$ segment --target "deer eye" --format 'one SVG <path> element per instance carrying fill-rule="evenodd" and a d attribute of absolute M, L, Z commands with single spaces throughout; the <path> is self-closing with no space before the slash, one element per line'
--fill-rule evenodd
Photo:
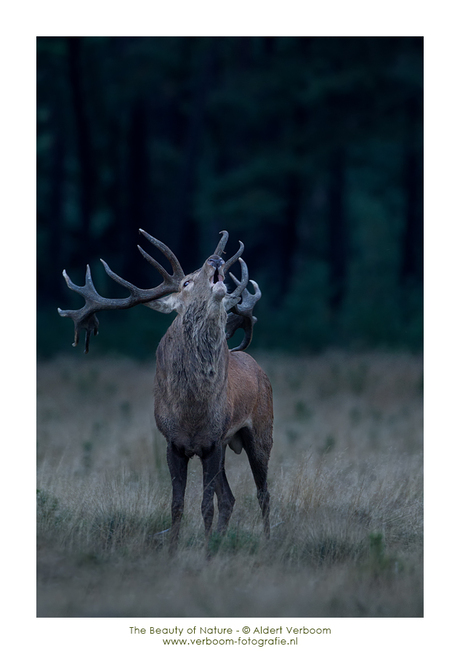
<path fill-rule="evenodd" d="M 188 280 L 183 283 L 183 288 L 184 288 L 191 283 L 191 280 Z"/>

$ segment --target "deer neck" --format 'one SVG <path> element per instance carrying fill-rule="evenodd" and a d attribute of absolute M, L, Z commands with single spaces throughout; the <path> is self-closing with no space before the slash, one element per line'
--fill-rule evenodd
<path fill-rule="evenodd" d="M 172 393 L 191 400 L 199 399 L 203 404 L 209 396 L 216 402 L 216 394 L 222 393 L 225 389 L 229 357 L 225 331 L 226 313 L 221 303 L 214 306 L 198 305 L 188 307 L 184 314 L 176 317 L 159 346 L 157 354 L 157 374 L 161 375 L 163 382 Z"/>

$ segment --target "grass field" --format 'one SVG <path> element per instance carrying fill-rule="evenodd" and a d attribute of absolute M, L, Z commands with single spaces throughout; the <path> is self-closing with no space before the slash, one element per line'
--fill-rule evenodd
<path fill-rule="evenodd" d="M 190 462 L 185 514 L 178 555 L 169 558 L 165 538 L 157 533 L 169 527 L 170 481 L 165 459 L 165 440 L 154 427 L 151 392 L 154 370 L 153 360 L 143 364 L 130 360 L 74 356 L 38 364 L 38 475 L 37 479 L 38 585 L 38 616 L 139 617 L 279 617 L 422 616 L 422 357 L 406 354 L 332 352 L 318 356 L 292 357 L 270 354 L 254 354 L 272 380 L 275 402 L 274 447 L 269 470 L 269 484 L 272 501 L 272 539 L 263 539 L 261 517 L 246 456 L 227 452 L 227 475 L 237 501 L 227 536 L 220 543 L 214 542 L 214 555 L 207 561 L 204 550 L 201 514 L 201 464 L 196 458 Z"/>

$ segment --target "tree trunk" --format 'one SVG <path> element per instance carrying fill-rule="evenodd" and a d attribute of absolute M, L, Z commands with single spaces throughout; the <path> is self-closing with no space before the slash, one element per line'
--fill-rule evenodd
<path fill-rule="evenodd" d="M 179 174 L 177 189 L 177 199 L 174 212 L 174 227 L 179 240 L 177 249 L 179 257 L 185 268 L 192 266 L 194 258 L 193 253 L 198 248 L 195 242 L 197 231 L 193 224 L 193 195 L 196 173 L 205 124 L 204 120 L 207 95 L 212 83 L 212 76 L 216 47 L 216 39 L 207 39 L 208 43 L 203 49 L 195 83 L 191 109 L 186 130 L 186 140 L 184 149 L 183 164 Z"/>
<path fill-rule="evenodd" d="M 339 145 L 332 154 L 330 168 L 329 208 L 328 225 L 328 245 L 329 279 L 330 290 L 329 295 L 329 303 L 332 319 L 336 317 L 342 306 L 346 288 L 347 242 L 345 212 L 345 155 L 343 147 Z"/>
<path fill-rule="evenodd" d="M 405 222 L 402 245 L 402 253 L 400 275 L 401 283 L 404 287 L 408 285 L 421 284 L 423 280 L 423 169 L 422 154 L 416 146 L 419 135 L 419 125 L 417 113 L 418 103 L 413 98 L 408 104 L 407 110 L 408 128 L 408 135 L 405 146 L 404 167 Z"/>
<path fill-rule="evenodd" d="M 69 78 L 72 95 L 73 110 L 75 121 L 75 132 L 77 153 L 80 175 L 80 212 L 81 220 L 80 243 L 90 259 L 95 246 L 91 237 L 90 229 L 93 207 L 93 189 L 95 181 L 92 154 L 89 120 L 85 107 L 84 92 L 82 81 L 82 63 L 81 59 L 82 45 L 82 37 L 67 37 L 68 50 Z"/>

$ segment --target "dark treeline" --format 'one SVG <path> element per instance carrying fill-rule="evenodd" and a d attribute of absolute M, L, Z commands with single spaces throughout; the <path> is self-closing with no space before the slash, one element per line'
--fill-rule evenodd
<path fill-rule="evenodd" d="M 264 294 L 255 311 L 259 318 L 254 341 L 257 346 L 311 350 L 333 345 L 361 347 L 380 346 L 420 348 L 422 340 L 422 165 L 423 39 L 406 37 L 248 37 L 220 38 L 42 37 L 37 39 L 38 201 L 38 261 L 39 353 L 51 353 L 72 341 L 72 324 L 57 317 L 56 306 L 70 308 L 82 304 L 66 287 L 60 271 L 65 267 L 76 283 L 83 283 L 85 265 L 90 262 L 97 289 L 106 294 L 121 292 L 109 284 L 98 258 L 103 257 L 117 273 L 142 287 L 158 284 L 157 274 L 140 255 L 135 245 L 140 242 L 139 226 L 165 242 L 176 252 L 186 272 L 197 268 L 214 249 L 221 229 L 230 231 L 229 253 L 243 240 L 251 278 L 258 280 Z M 106 317 L 136 333 L 111 339 L 103 325 L 97 344 L 128 352 L 144 338 L 154 341 L 160 316 L 141 308 L 131 310 L 135 317 Z"/>

